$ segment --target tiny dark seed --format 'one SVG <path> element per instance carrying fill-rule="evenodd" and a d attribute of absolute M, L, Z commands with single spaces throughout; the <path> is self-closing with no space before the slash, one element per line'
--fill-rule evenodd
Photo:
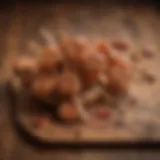
<path fill-rule="evenodd" d="M 113 47 L 118 50 L 121 51 L 126 51 L 129 47 L 127 43 L 122 41 L 115 41 L 113 42 L 112 43 Z"/>
<path fill-rule="evenodd" d="M 148 50 L 147 51 L 146 49 L 142 51 L 142 55 L 143 57 L 148 59 L 153 58 L 154 55 L 152 51 Z"/>
<path fill-rule="evenodd" d="M 125 123 L 121 120 L 117 120 L 115 123 L 116 126 L 119 127 L 123 127 Z"/>
<path fill-rule="evenodd" d="M 143 73 L 143 79 L 149 83 L 154 83 L 156 80 L 155 76 L 149 73 Z"/>

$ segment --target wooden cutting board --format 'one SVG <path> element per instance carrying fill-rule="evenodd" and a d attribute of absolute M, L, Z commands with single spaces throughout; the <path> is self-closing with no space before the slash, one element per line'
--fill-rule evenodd
<path fill-rule="evenodd" d="M 15 17 L 12 21 L 12 27 L 10 31 L 10 37 L 8 40 L 8 56 L 5 61 L 4 66 L 1 71 L 1 78 L 3 82 L 7 80 L 7 76 L 10 72 L 9 64 L 12 57 L 17 54 L 24 54 L 33 52 L 29 46 L 33 41 L 43 46 L 45 42 L 39 33 L 42 28 L 44 28 L 54 35 L 57 35 L 62 32 L 66 32 L 77 35 L 84 35 L 92 39 L 103 38 L 110 41 L 114 39 L 127 39 L 130 43 L 132 47 L 130 52 L 135 52 L 135 50 L 140 50 L 148 47 L 153 53 L 153 58 L 141 61 L 138 67 L 141 69 L 154 74 L 156 79 L 154 84 L 150 84 L 140 79 L 130 87 L 130 94 L 137 100 L 136 104 L 128 103 L 123 112 L 114 124 L 110 125 L 106 122 L 104 124 L 100 123 L 101 127 L 96 129 L 88 124 L 86 125 L 69 127 L 56 125 L 52 124 L 38 130 L 33 129 L 23 114 L 18 114 L 18 117 L 27 131 L 34 135 L 49 141 L 66 141 L 70 142 L 79 141 L 83 142 L 90 141 L 88 142 L 97 141 L 105 142 L 114 141 L 124 141 L 151 140 L 159 140 L 160 126 L 160 111 L 159 107 L 160 89 L 159 63 L 160 59 L 159 48 L 159 14 L 152 6 L 143 7 L 114 5 L 114 7 L 110 4 L 95 5 L 69 4 L 44 4 L 37 7 L 29 5 L 18 5 L 15 13 Z M 22 105 L 24 105 L 21 102 L 17 107 Z M 77 139 L 77 129 L 79 133 Z"/>

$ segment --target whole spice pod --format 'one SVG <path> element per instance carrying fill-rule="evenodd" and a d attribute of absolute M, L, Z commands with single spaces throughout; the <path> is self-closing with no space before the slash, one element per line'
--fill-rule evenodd
<path fill-rule="evenodd" d="M 40 71 L 49 72 L 55 71 L 54 70 L 61 59 L 61 55 L 57 46 L 52 46 L 54 47 L 45 47 L 42 52 L 42 54 L 39 60 L 39 63 Z"/>
<path fill-rule="evenodd" d="M 88 87 L 92 85 L 97 82 L 100 76 L 101 75 L 106 73 L 107 69 L 107 65 L 106 61 L 104 57 L 104 55 L 100 54 L 97 52 L 94 52 L 90 53 L 90 58 L 89 56 L 88 60 L 83 63 L 82 62 L 81 68 L 81 72 L 83 83 L 85 87 Z"/>
<path fill-rule="evenodd" d="M 97 52 L 102 53 L 104 54 L 107 59 L 110 55 L 111 49 L 108 44 L 104 41 L 101 41 L 97 43 L 96 48 Z"/>

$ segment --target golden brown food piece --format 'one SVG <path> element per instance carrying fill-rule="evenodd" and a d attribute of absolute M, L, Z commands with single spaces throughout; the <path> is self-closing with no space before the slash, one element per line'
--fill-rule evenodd
<path fill-rule="evenodd" d="M 35 115 L 31 117 L 33 127 L 38 129 L 42 127 L 47 123 L 51 123 L 51 116 L 46 114 L 47 115 Z"/>
<path fill-rule="evenodd" d="M 141 53 L 139 52 L 135 52 L 130 56 L 132 57 L 130 57 L 133 62 L 136 63 L 140 62 L 142 59 L 143 58 Z"/>
<path fill-rule="evenodd" d="M 81 85 L 79 80 L 76 74 L 70 71 L 67 71 L 65 72 L 61 75 L 60 76 L 58 80 L 57 88 L 58 92 L 64 96 L 73 96 L 79 93 L 81 88 Z"/>
<path fill-rule="evenodd" d="M 62 120 L 66 121 L 67 122 L 73 122 L 78 120 L 79 118 L 80 120 L 80 116 L 79 111 L 78 111 L 76 106 L 71 102 L 66 102 L 62 104 L 59 108 L 58 114 Z"/>
<path fill-rule="evenodd" d="M 143 80 L 144 80 L 149 83 L 151 84 L 155 84 L 154 83 L 156 80 L 156 76 L 153 74 L 144 70 L 141 71 L 143 72 L 141 72 Z"/>
<path fill-rule="evenodd" d="M 51 95 L 56 89 L 57 83 L 57 79 L 58 81 L 57 77 L 50 75 L 52 76 L 46 75 L 41 75 L 37 77 L 36 77 L 35 81 L 33 83 L 32 90 L 35 96 L 39 97 L 40 98 L 45 98 Z"/>
<path fill-rule="evenodd" d="M 55 67 L 59 62 L 61 60 L 61 56 L 59 51 L 57 47 L 51 47 L 53 48 L 49 47 L 48 47 L 44 48 L 44 49 L 42 53 L 42 55 L 39 61 L 39 66 L 41 71 L 50 72 L 52 72 L 55 68 Z"/>
<path fill-rule="evenodd" d="M 83 88 L 86 89 L 93 85 L 93 84 L 97 82 L 97 80 L 99 73 L 98 71 L 93 71 L 87 70 L 86 72 L 85 70 L 82 76 Z"/>
<path fill-rule="evenodd" d="M 78 55 L 81 56 L 81 54 L 85 51 L 89 50 L 91 48 L 91 44 L 90 44 L 89 40 L 88 40 L 84 37 L 77 37 L 79 38 L 74 38 L 72 41 L 76 54 L 74 55 Z"/>
<path fill-rule="evenodd" d="M 61 44 L 60 42 L 60 47 L 62 52 L 70 65 L 70 66 L 74 67 L 78 65 L 82 65 L 80 64 L 84 62 L 87 61 L 88 57 L 89 54 L 87 54 L 91 51 L 89 51 L 91 47 L 89 41 L 86 39 L 82 37 L 78 38 L 64 37 L 63 38 Z"/>
<path fill-rule="evenodd" d="M 67 58 L 71 58 L 74 54 L 75 50 L 74 52 L 74 45 L 73 47 L 71 37 L 67 36 L 63 36 L 59 45 L 60 46 L 60 50 Z"/>
<path fill-rule="evenodd" d="M 94 52 L 92 53 L 91 53 L 87 61 L 84 63 L 83 64 L 81 68 L 82 72 L 81 70 L 83 83 L 85 87 L 88 87 L 92 85 L 97 82 L 100 76 L 106 73 L 107 69 L 107 65 L 104 55 L 100 54 L 96 53 L 98 52 Z"/>
<path fill-rule="evenodd" d="M 63 53 L 63 55 L 65 59 L 65 60 L 69 66 L 74 62 L 75 58 L 75 52 L 76 54 L 75 48 L 73 44 L 73 38 L 71 38 L 71 37 L 67 35 L 68 36 L 63 36 L 59 44 L 61 53 Z"/>
<path fill-rule="evenodd" d="M 114 92 L 118 92 L 122 93 L 127 91 L 129 84 L 129 83 L 131 79 L 131 69 L 128 63 L 120 58 L 116 57 L 113 57 L 111 64 L 111 69 L 109 71 L 109 75 L 108 77 L 109 81 L 109 85 L 108 85 L 110 89 Z"/>

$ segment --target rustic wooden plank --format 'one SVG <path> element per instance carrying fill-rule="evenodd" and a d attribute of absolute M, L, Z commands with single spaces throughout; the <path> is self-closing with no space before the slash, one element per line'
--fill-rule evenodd
<path fill-rule="evenodd" d="M 8 27 L 4 27 L 0 20 L 0 26 L 3 26 L 1 32 L 7 33 L 9 38 L 5 40 L 7 43 L 8 49 L 6 49 L 5 45 L 0 45 L 0 51 L 11 54 L 11 52 L 24 52 L 28 50 L 26 43 L 30 40 L 34 40 L 38 41 L 43 44 L 43 40 L 41 40 L 38 31 L 42 26 L 47 27 L 53 34 L 64 29 L 77 34 L 86 34 L 91 37 L 102 36 L 110 38 L 114 37 L 117 38 L 123 38 L 124 34 L 129 39 L 133 40 L 136 44 L 145 38 L 150 43 L 154 44 L 159 42 L 155 42 L 154 38 L 155 38 L 149 22 L 155 14 L 152 15 L 152 11 L 148 13 L 149 17 L 146 17 L 144 13 L 140 13 L 139 11 L 134 11 L 134 8 L 131 9 L 133 13 L 131 13 L 130 9 L 125 9 L 120 7 L 116 8 L 110 8 L 105 5 L 103 10 L 97 9 L 93 9 L 91 6 L 87 7 L 82 5 L 77 7 L 66 5 L 47 5 L 35 7 L 36 6 L 23 6 L 23 9 L 18 7 L 18 12 L 12 15 L 13 18 L 12 23 L 12 27 L 9 32 L 6 31 Z M 4 105 L 2 101 L 2 105 L 0 102 L 0 109 L 0 137 L 2 137 L 0 140 L 0 159 L 11 159 L 15 160 L 40 159 L 47 159 L 49 160 L 54 158 L 59 159 L 78 159 L 107 159 L 124 159 L 124 157 L 127 159 L 138 159 L 145 158 L 153 156 L 152 152 L 145 155 L 143 154 L 139 155 L 136 151 L 132 151 L 128 152 L 124 151 L 103 151 L 97 150 L 96 152 L 90 151 L 78 151 L 80 152 L 59 150 L 59 151 L 44 152 L 35 149 L 28 145 L 24 142 L 14 133 L 13 129 L 10 125 L 9 117 L 7 117 L 8 111 L 6 107 L 7 104 Z M 138 38 L 130 32 L 132 31 L 127 28 L 123 28 L 123 24 L 122 22 L 126 17 L 128 14 L 128 18 L 132 19 L 136 27 L 139 28 L 140 38 Z M 158 21 L 159 17 L 158 14 L 154 23 L 159 26 Z M 6 38 L 5 34 L 2 34 L 3 39 L 1 42 Z M 86 16 L 86 19 L 91 19 L 90 21 L 84 20 Z M 155 158 L 159 156 L 159 154 L 155 154 Z M 23 29 L 19 28 L 21 25 L 22 23 Z M 143 21 L 143 25 L 138 22 Z M 3 19 L 7 21 L 7 17 Z M 150 34 L 145 35 L 146 32 Z M 97 14 L 94 13 L 98 10 Z M 98 18 L 102 16 L 102 19 Z M 3 15 L 0 19 L 3 18 Z M 143 28 L 145 29 L 143 32 Z M 1 106 L 5 106 L 4 108 Z"/>

